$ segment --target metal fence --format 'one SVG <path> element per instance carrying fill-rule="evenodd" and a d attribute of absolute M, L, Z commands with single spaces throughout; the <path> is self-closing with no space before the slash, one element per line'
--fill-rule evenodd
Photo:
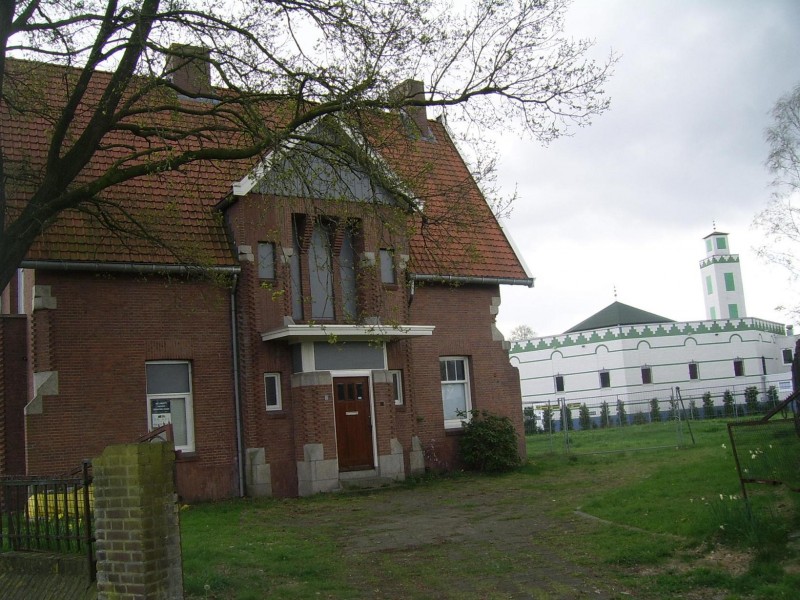
<path fill-rule="evenodd" d="M 88 570 L 91 581 L 95 575 L 93 520 L 93 498 L 91 464 L 86 460 L 80 469 L 63 476 L 53 477 L 19 476 L 5 476 L 0 479 L 0 550 L 5 551 L 27 551 L 57 553 L 85 553 L 88 561 Z"/>
<path fill-rule="evenodd" d="M 760 419 L 728 423 L 728 431 L 741 485 L 743 497 L 747 498 L 747 484 L 785 485 L 791 491 L 800 492 L 800 391 L 789 397 L 780 405 Z"/>
<path fill-rule="evenodd" d="M 730 386 L 683 389 L 679 387 L 659 388 L 637 393 L 563 398 L 554 397 L 550 402 L 522 403 L 526 434 L 543 433 L 553 433 L 567 429 L 575 430 L 617 427 L 639 424 L 680 420 L 694 420 L 762 415 L 777 406 L 786 393 L 772 386 L 765 389 L 754 386 Z"/>

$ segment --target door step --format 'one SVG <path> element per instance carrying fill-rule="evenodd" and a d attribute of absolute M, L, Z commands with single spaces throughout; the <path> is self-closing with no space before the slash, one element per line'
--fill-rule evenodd
<path fill-rule="evenodd" d="M 342 472 L 339 473 L 340 484 L 343 490 L 356 490 L 375 489 L 388 487 L 396 483 L 394 479 L 387 477 L 381 477 L 375 469 L 370 470 Z"/>

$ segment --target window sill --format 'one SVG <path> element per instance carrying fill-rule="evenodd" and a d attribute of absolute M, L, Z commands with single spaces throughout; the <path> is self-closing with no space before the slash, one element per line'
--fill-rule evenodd
<path fill-rule="evenodd" d="M 195 461 L 199 459 L 199 457 L 196 451 L 188 452 L 189 451 L 176 450 L 176 462 L 191 462 Z"/>
<path fill-rule="evenodd" d="M 448 436 L 460 436 L 464 434 L 464 430 L 463 425 L 462 427 L 458 427 L 448 428 L 445 429 L 445 435 Z"/>
<path fill-rule="evenodd" d="M 266 417 L 269 419 L 284 419 L 288 417 L 288 413 L 284 410 L 271 410 L 266 412 Z"/>

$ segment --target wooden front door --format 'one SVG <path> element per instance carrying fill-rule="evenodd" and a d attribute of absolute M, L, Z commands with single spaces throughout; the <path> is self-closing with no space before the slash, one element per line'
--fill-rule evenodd
<path fill-rule="evenodd" d="M 341 471 L 369 469 L 374 468 L 371 422 L 370 414 L 369 379 L 365 377 L 344 377 L 333 379 L 335 410 L 337 445 L 339 467 Z"/>

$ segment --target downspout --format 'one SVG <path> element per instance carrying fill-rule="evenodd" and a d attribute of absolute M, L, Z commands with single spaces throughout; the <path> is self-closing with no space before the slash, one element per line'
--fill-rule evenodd
<path fill-rule="evenodd" d="M 238 458 L 238 489 L 240 498 L 245 496 L 244 457 L 241 416 L 241 401 L 239 385 L 239 376 L 240 378 L 238 356 L 239 352 L 237 318 L 237 312 L 236 293 L 238 285 L 238 275 L 234 273 L 230 297 L 231 317 L 232 357 L 235 414 L 236 430 L 236 446 Z"/>

